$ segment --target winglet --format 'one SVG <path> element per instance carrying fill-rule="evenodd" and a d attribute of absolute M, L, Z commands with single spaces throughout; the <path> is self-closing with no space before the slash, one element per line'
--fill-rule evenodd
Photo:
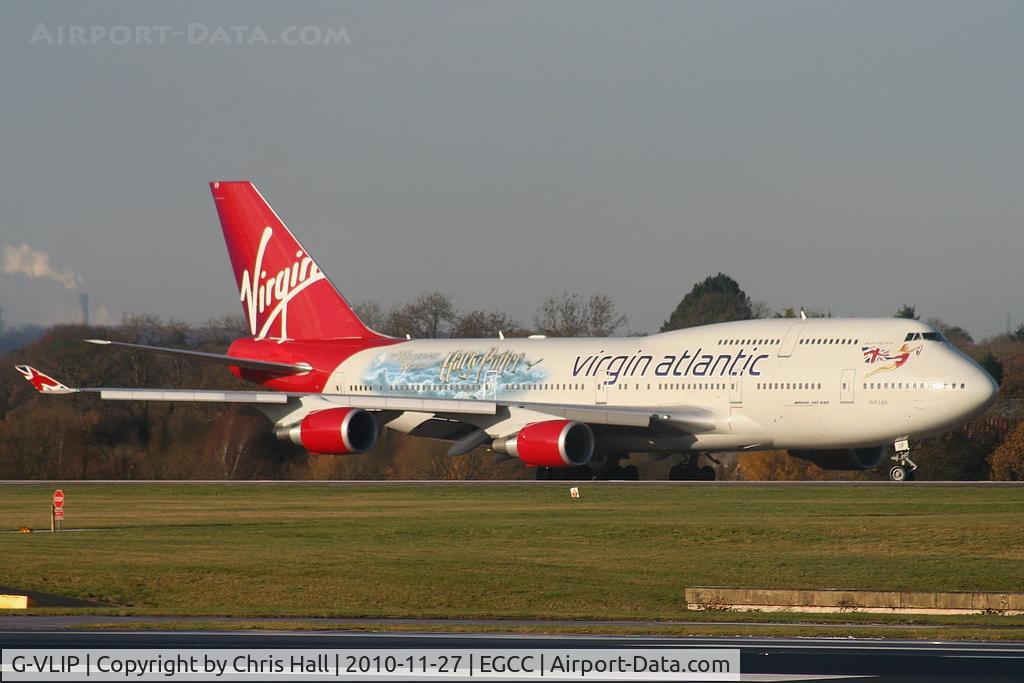
<path fill-rule="evenodd" d="M 16 366 L 16 368 L 34 387 L 38 392 L 42 393 L 65 394 L 74 393 L 78 390 L 69 387 L 32 367 L 27 365 Z"/>

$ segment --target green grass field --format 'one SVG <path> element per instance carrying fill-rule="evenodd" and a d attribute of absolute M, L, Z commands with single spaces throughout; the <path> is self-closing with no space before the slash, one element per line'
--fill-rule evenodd
<path fill-rule="evenodd" d="M 396 617 L 502 617 L 577 619 L 721 619 L 721 615 L 687 613 L 682 598 L 684 587 L 701 585 L 815 588 L 1024 591 L 1024 489 L 935 488 L 691 487 L 582 484 L 582 499 L 570 500 L 567 486 L 536 486 L 510 483 L 490 486 L 372 486 L 153 484 L 65 485 L 67 526 L 95 530 L 50 535 L 8 533 L 22 525 L 48 529 L 49 485 L 0 485 L 0 585 L 110 602 L 118 613 L 157 615 Z M 1024 624 L 1022 619 L 986 617 L 984 623 Z M 796 615 L 776 615 L 769 618 L 784 623 Z"/>

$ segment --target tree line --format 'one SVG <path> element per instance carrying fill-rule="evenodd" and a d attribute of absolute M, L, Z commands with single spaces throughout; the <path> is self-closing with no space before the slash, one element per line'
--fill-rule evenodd
<path fill-rule="evenodd" d="M 251 408 L 180 403 L 102 402 L 90 397 L 40 397 L 12 367 L 28 363 L 81 386 L 144 386 L 251 389 L 218 366 L 82 343 L 84 338 L 97 337 L 154 345 L 222 352 L 234 338 L 247 336 L 249 330 L 240 316 L 228 316 L 197 326 L 147 315 L 125 317 L 116 327 L 59 326 L 43 331 L 37 339 L 4 355 L 7 372 L 0 372 L 0 478 L 237 479 L 525 478 L 531 473 L 514 461 L 494 461 L 485 450 L 450 459 L 446 444 L 386 432 L 370 453 L 344 457 L 312 456 L 273 437 L 266 418 Z M 927 320 L 961 350 L 980 362 L 1001 385 L 1000 401 L 982 417 L 960 429 L 915 443 L 913 455 L 925 479 L 1024 479 L 1024 325 L 1013 332 L 976 342 L 965 329 L 935 318 Z M 544 299 L 527 325 L 499 310 L 459 310 L 450 296 L 436 290 L 387 309 L 370 300 L 353 306 L 369 327 L 386 334 L 410 338 L 525 336 L 606 336 L 631 333 L 627 317 L 608 295 L 560 292 Z M 730 276 L 719 273 L 694 284 L 664 321 L 659 331 L 744 319 L 800 316 L 800 308 L 772 309 L 763 302 L 752 300 Z M 824 479 L 838 476 L 778 452 L 715 456 L 720 479 Z M 650 462 L 636 455 L 633 460 L 647 478 L 664 478 L 670 461 Z M 902 305 L 895 317 L 920 318 L 913 305 Z M 846 478 L 877 478 L 879 472 L 839 473 Z M 808 317 L 831 317 L 831 312 L 803 310 Z"/>

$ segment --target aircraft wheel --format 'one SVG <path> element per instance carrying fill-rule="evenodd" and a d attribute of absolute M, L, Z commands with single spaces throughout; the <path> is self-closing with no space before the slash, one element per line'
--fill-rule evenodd
<path fill-rule="evenodd" d="M 623 480 L 631 481 L 635 481 L 639 480 L 639 471 L 637 467 L 633 465 L 629 465 L 622 469 L 622 476 Z"/>
<path fill-rule="evenodd" d="M 675 481 L 686 481 L 695 480 L 697 477 L 697 470 L 686 463 L 681 463 L 672 467 L 669 472 L 669 479 Z"/>
<path fill-rule="evenodd" d="M 596 470 L 593 474 L 593 478 L 596 480 L 620 480 L 625 478 L 623 468 L 616 465 L 607 466 L 607 465 Z"/>
<path fill-rule="evenodd" d="M 908 470 L 902 466 L 898 465 L 894 465 L 889 470 L 888 476 L 891 481 L 898 482 L 904 481 L 908 479 Z"/>
<path fill-rule="evenodd" d="M 564 468 L 559 471 L 560 476 L 558 478 L 565 480 L 591 480 L 593 477 L 593 472 L 590 467 L 585 465 L 568 468 Z"/>
<path fill-rule="evenodd" d="M 698 479 L 704 481 L 714 481 L 716 478 L 716 472 L 712 467 L 708 466 L 704 466 L 698 469 Z"/>
<path fill-rule="evenodd" d="M 537 467 L 535 474 L 537 480 L 549 480 L 552 478 L 550 468 L 544 467 Z"/>

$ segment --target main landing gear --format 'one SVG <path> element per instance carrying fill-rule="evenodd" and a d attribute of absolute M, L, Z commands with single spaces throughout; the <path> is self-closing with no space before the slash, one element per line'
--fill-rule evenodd
<path fill-rule="evenodd" d="M 621 466 L 620 461 L 628 458 L 630 454 L 621 452 L 596 453 L 591 464 L 568 468 L 536 467 L 536 478 L 540 480 L 614 480 L 635 481 L 639 479 L 639 470 L 635 465 Z"/>
<path fill-rule="evenodd" d="M 894 442 L 894 454 L 890 457 L 891 463 L 888 472 L 888 479 L 895 482 L 912 481 L 915 479 L 915 473 L 917 466 L 910 458 L 910 454 L 909 441 L 905 439 Z"/>
<path fill-rule="evenodd" d="M 639 471 L 637 467 L 633 465 L 629 465 L 624 467 L 619 464 L 621 460 L 628 459 L 629 454 L 622 452 L 608 452 L 594 456 L 597 463 L 594 475 L 594 480 L 614 480 L 637 481 L 639 478 Z"/>
<path fill-rule="evenodd" d="M 671 468 L 669 472 L 669 479 L 675 481 L 714 481 L 716 477 L 715 469 L 707 465 L 698 466 L 699 454 L 691 453 L 683 454 L 683 459 L 676 465 Z"/>
<path fill-rule="evenodd" d="M 567 468 L 537 467 L 535 473 L 537 480 L 565 480 L 569 481 L 582 480 L 590 480 L 594 477 L 591 468 L 586 465 Z"/>

